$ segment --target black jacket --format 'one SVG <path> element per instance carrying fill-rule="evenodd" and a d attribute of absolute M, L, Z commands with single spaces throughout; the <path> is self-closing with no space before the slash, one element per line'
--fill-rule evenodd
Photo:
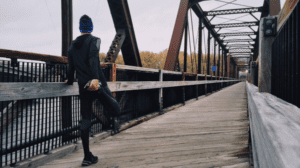
<path fill-rule="evenodd" d="M 84 35 L 78 36 L 72 43 L 68 51 L 68 56 L 69 66 L 67 74 L 68 82 L 67 82 L 70 86 L 74 81 L 74 72 L 76 69 L 76 74 L 78 78 L 78 82 L 79 86 L 84 86 L 89 80 L 94 79 L 99 79 L 101 82 L 102 86 L 107 86 L 107 84 L 104 75 L 100 66 L 99 55 L 100 45 L 101 41 L 100 38 L 95 37 L 90 34 L 86 34 Z"/>

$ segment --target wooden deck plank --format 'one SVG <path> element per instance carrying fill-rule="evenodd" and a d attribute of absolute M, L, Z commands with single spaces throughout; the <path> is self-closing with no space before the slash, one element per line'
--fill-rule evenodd
<path fill-rule="evenodd" d="M 247 102 L 246 95 L 245 82 L 234 85 L 217 92 L 203 99 L 191 103 L 145 122 L 122 132 L 112 137 L 107 138 L 91 145 L 91 152 L 99 157 L 99 162 L 89 167 L 116 167 L 121 168 L 125 167 L 136 168 L 140 168 L 181 167 L 201 167 L 206 168 L 210 167 L 231 168 L 249 168 L 248 137 Z M 59 160 L 52 161 L 40 168 L 61 167 L 80 167 L 83 157 L 83 151 L 82 149 Z"/>

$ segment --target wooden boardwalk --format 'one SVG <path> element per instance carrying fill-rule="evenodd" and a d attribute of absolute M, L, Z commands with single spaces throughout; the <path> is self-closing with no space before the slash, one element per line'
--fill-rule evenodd
<path fill-rule="evenodd" d="M 245 82 L 242 82 L 223 89 L 209 96 L 187 104 L 181 107 L 126 130 L 114 136 L 109 137 L 97 143 L 91 144 L 90 148 L 93 154 L 99 156 L 99 162 L 89 167 L 109 168 L 154 168 L 169 167 L 188 168 L 192 167 L 199 168 L 210 168 L 214 167 L 231 168 L 244 168 L 249 167 L 248 137 L 247 104 Z M 52 161 L 41 168 L 70 167 L 81 167 L 81 163 L 83 158 L 83 150 L 81 149 L 76 152 L 69 155 L 59 160 Z"/>

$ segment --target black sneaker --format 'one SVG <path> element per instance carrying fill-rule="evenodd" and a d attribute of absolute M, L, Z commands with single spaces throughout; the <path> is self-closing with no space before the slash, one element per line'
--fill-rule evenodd
<path fill-rule="evenodd" d="M 98 157 L 97 156 L 93 156 L 91 152 L 90 155 L 90 157 L 88 158 L 84 158 L 83 163 L 82 161 L 82 166 L 88 166 L 92 164 L 94 164 L 98 162 Z"/>
<path fill-rule="evenodd" d="M 113 128 L 114 134 L 116 134 L 120 132 L 120 119 L 118 117 L 114 117 L 113 120 Z"/>

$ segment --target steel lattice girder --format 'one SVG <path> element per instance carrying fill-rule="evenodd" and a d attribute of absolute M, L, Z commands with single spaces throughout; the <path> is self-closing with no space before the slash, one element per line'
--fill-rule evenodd
<path fill-rule="evenodd" d="M 179 8 L 176 19 L 170 44 L 164 67 L 164 70 L 175 70 L 176 66 L 176 64 L 180 50 L 181 43 L 183 35 L 183 33 L 186 21 L 187 18 L 186 18 L 188 10 L 189 0 L 181 0 L 180 3 Z"/>
<path fill-rule="evenodd" d="M 204 15 L 207 16 L 223 15 L 235 14 L 250 13 L 258 12 L 262 12 L 263 7 L 255 7 L 253 8 L 244 8 L 236 9 L 224 10 L 220 10 L 214 11 L 204 12 Z"/>
<path fill-rule="evenodd" d="M 229 50 L 229 53 L 232 53 L 237 52 L 242 53 L 247 52 L 245 53 L 249 52 L 253 52 L 253 50 L 251 49 L 233 49 Z"/>
<path fill-rule="evenodd" d="M 212 25 L 212 28 L 226 28 L 239 27 L 243 27 L 254 26 L 258 26 L 259 24 L 259 22 L 243 22 L 241 23 L 236 23 L 226 24 L 222 24 Z"/>
<path fill-rule="evenodd" d="M 230 57 L 233 58 L 251 58 L 251 56 L 246 57 L 248 56 L 243 56 L 241 57 Z"/>
<path fill-rule="evenodd" d="M 243 54 L 247 53 L 249 55 L 253 54 L 253 52 L 231 52 L 227 53 L 230 55 L 239 54 Z"/>
<path fill-rule="evenodd" d="M 229 44 L 231 45 L 226 45 L 226 47 L 245 47 L 252 46 L 252 47 L 256 44 Z"/>
<path fill-rule="evenodd" d="M 251 40 L 253 39 L 234 39 L 232 40 L 224 40 L 223 43 L 228 43 L 241 42 L 255 42 L 255 39 Z"/>
<path fill-rule="evenodd" d="M 234 56 L 254 56 L 252 54 L 246 53 L 232 53 L 229 55 Z"/>
<path fill-rule="evenodd" d="M 142 65 L 139 52 L 134 30 L 133 24 L 132 22 L 128 4 L 127 0 L 108 0 L 108 3 L 113 20 L 116 32 L 120 29 L 124 29 L 125 31 L 126 36 L 124 41 L 121 47 L 122 52 L 125 65 L 139 66 L 142 67 Z"/>
<path fill-rule="evenodd" d="M 240 32 L 236 33 L 227 33 L 219 34 L 220 37 L 231 36 L 246 36 L 253 35 L 257 35 L 257 33 L 255 32 Z"/>

